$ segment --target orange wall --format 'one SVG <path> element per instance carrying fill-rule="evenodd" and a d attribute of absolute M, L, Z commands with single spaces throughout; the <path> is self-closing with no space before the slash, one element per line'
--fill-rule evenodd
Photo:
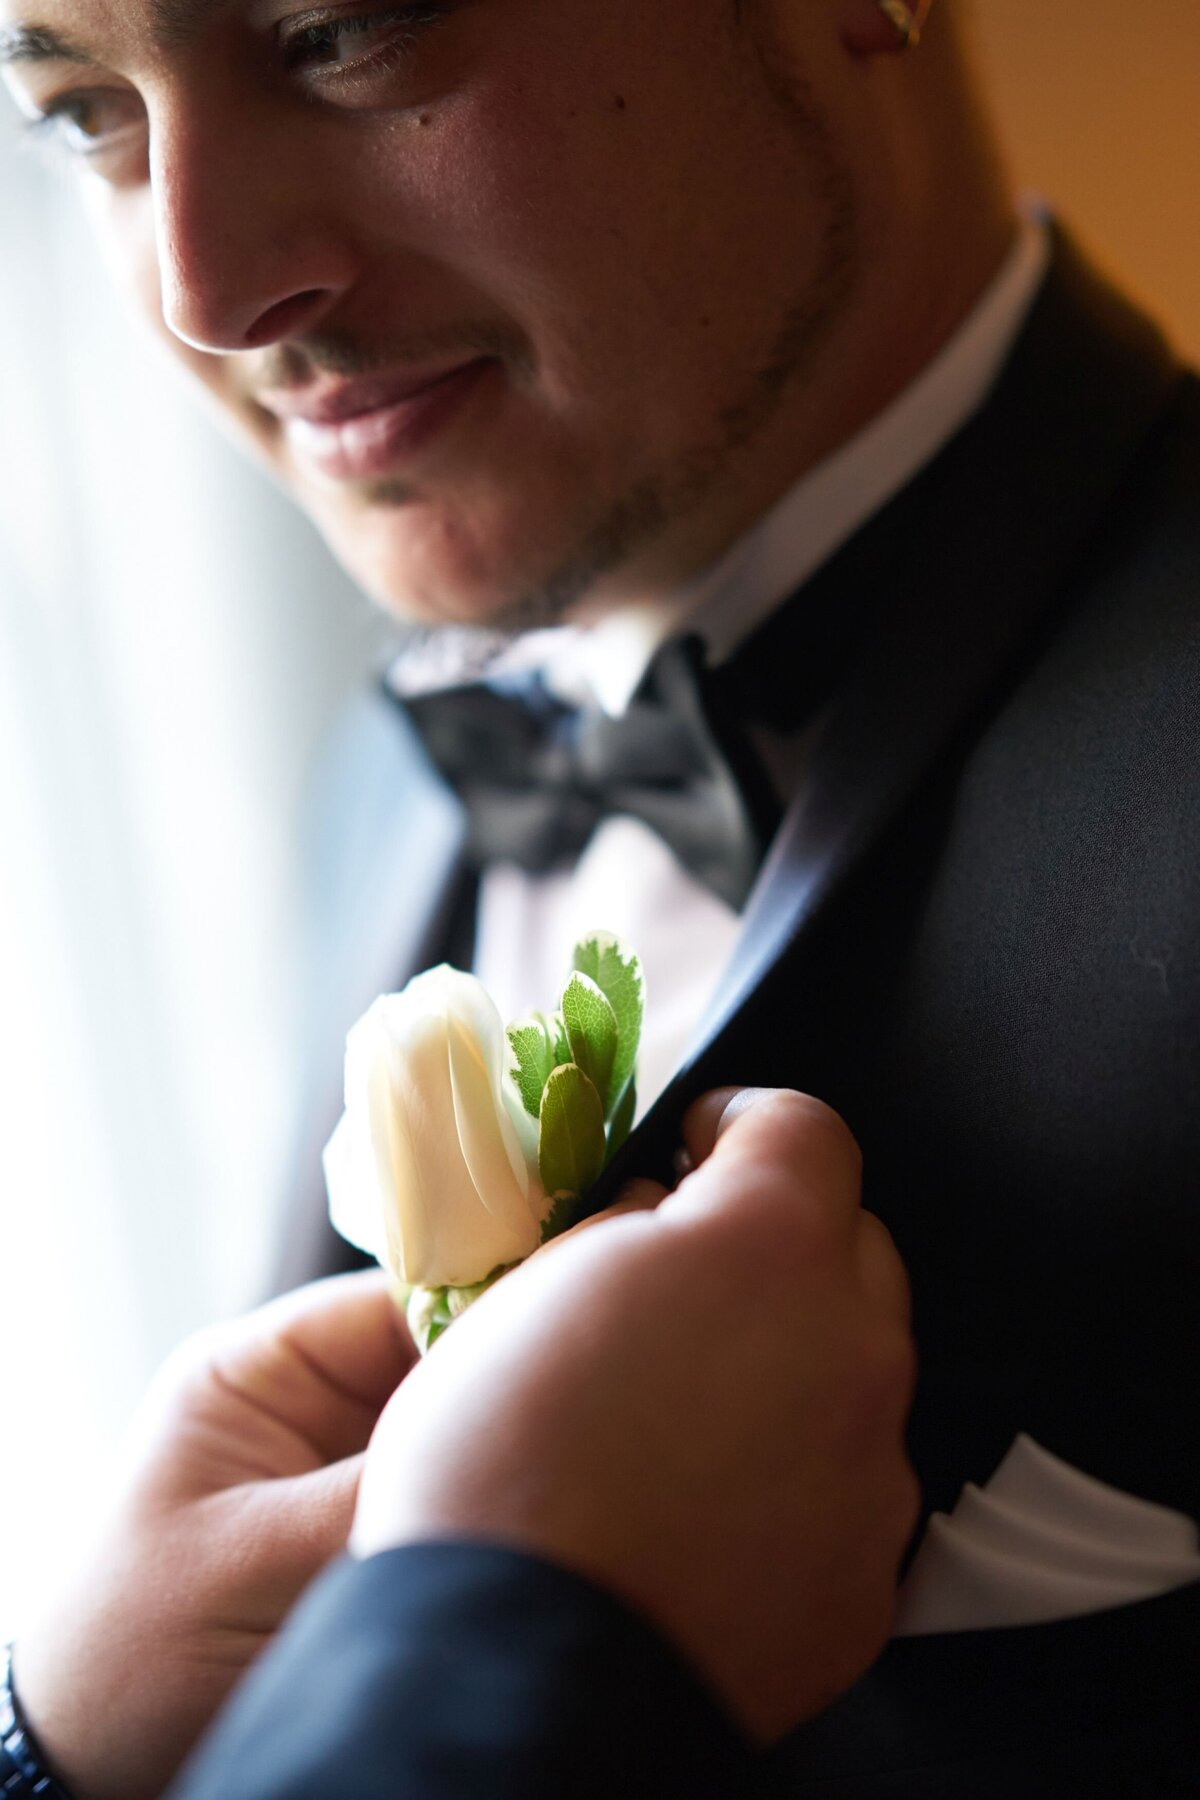
<path fill-rule="evenodd" d="M 982 68 L 1020 186 L 1041 194 L 1072 226 L 1102 263 L 1155 312 L 1192 360 L 1200 363 L 1200 0 L 972 0 L 971 9 Z"/>

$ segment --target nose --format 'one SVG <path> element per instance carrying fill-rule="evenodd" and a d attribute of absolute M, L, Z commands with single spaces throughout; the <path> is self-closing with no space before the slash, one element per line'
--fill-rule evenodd
<path fill-rule="evenodd" d="M 354 283 L 358 266 L 346 220 L 325 203 L 331 171 L 290 141 L 286 147 L 251 108 L 207 113 L 166 106 L 151 130 L 151 179 L 164 319 L 172 333 L 194 348 L 212 352 L 249 351 L 314 329 Z"/>

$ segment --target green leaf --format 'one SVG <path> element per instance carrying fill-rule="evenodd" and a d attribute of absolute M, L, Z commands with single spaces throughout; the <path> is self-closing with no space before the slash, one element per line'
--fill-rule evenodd
<path fill-rule="evenodd" d="M 550 1027 L 542 1014 L 532 1014 L 508 1026 L 507 1034 L 513 1057 L 513 1077 L 525 1110 L 535 1119 L 539 1118 L 543 1091 L 555 1064 L 555 1046 Z"/>
<path fill-rule="evenodd" d="M 574 1212 L 577 1196 L 572 1193 L 563 1192 L 557 1196 L 542 1224 L 541 1241 L 543 1245 L 559 1235 L 574 1223 Z"/>
<path fill-rule="evenodd" d="M 572 1061 L 571 1051 L 564 1021 L 561 1012 L 555 1012 L 549 1016 L 549 1024 L 553 1039 L 553 1055 L 554 1067 L 566 1065 Z"/>
<path fill-rule="evenodd" d="M 618 1041 L 610 1081 L 609 1100 L 614 1113 L 624 1098 L 627 1085 L 635 1073 L 644 1012 L 644 982 L 638 958 L 612 935 L 596 932 L 576 945 L 573 960 L 574 969 L 590 978 L 596 984 L 612 1006 L 617 1021 Z"/>
<path fill-rule="evenodd" d="M 627 1084 L 623 1095 L 618 1103 L 608 1134 L 608 1158 L 611 1159 L 621 1147 L 627 1138 L 632 1127 L 637 1101 L 636 1083 L 632 1078 Z"/>
<path fill-rule="evenodd" d="M 541 1179 L 547 1195 L 555 1197 L 563 1193 L 582 1196 L 598 1177 L 604 1166 L 606 1151 L 603 1108 L 597 1090 L 582 1069 L 572 1062 L 552 1072 L 542 1098 L 539 1140 L 539 1160 Z"/>
<path fill-rule="evenodd" d="M 613 1007 L 596 983 L 585 974 L 576 973 L 571 976 L 562 998 L 562 1012 L 572 1059 L 586 1074 L 596 1089 L 606 1116 L 609 1109 L 610 1087 L 618 1041 L 618 1025 Z"/>

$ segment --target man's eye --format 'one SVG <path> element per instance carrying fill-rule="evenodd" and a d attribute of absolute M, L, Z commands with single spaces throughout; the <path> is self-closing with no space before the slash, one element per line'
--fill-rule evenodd
<path fill-rule="evenodd" d="M 290 70 L 321 69 L 349 70 L 377 59 L 388 61 L 405 52 L 421 31 L 443 20 L 453 0 L 426 0 L 422 3 L 382 9 L 372 12 L 309 13 L 280 27 L 280 40 L 285 66 Z"/>
<path fill-rule="evenodd" d="M 144 124 L 144 110 L 137 96 L 116 91 L 96 90 L 65 95 L 51 102 L 33 123 L 33 128 L 73 156 L 92 157 L 126 139 Z"/>

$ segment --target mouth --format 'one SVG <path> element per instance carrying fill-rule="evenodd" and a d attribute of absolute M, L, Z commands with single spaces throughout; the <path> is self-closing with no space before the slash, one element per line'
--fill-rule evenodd
<path fill-rule="evenodd" d="M 295 462 L 332 481 L 367 481 L 400 474 L 448 427 L 486 378 L 501 366 L 494 357 L 478 357 L 448 368 L 389 377 L 373 377 L 266 395 L 257 403 L 278 420 L 288 449 Z"/>

